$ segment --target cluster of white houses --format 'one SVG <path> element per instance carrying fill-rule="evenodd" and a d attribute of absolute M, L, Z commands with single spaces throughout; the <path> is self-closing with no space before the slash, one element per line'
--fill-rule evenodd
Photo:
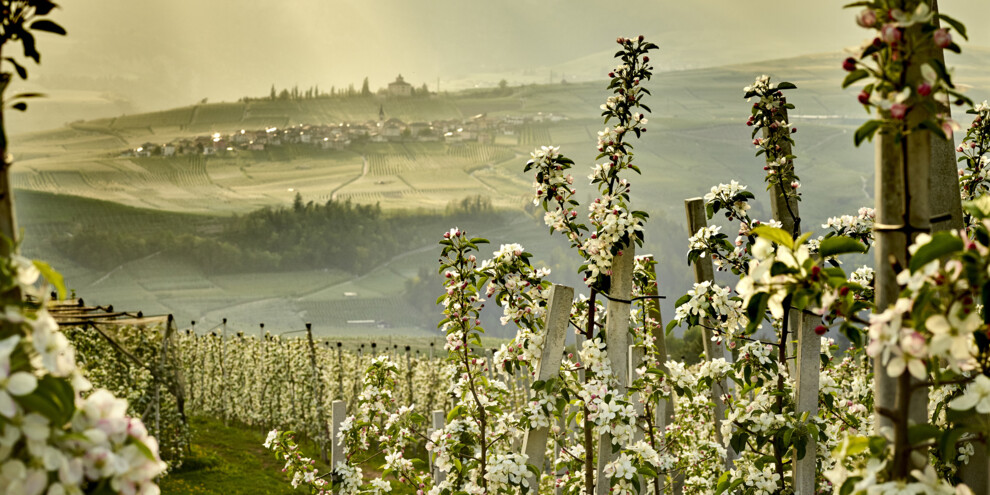
<path fill-rule="evenodd" d="M 526 124 L 538 122 L 556 122 L 567 119 L 563 115 L 538 113 L 531 116 L 504 116 L 490 119 L 485 113 L 463 120 L 442 120 L 406 123 L 396 118 L 384 119 L 384 114 L 380 110 L 380 120 L 374 121 L 318 125 L 297 125 L 285 128 L 271 127 L 259 130 L 242 129 L 230 134 L 215 133 L 210 135 L 178 139 L 164 144 L 148 142 L 138 147 L 123 151 L 121 156 L 136 156 L 140 157 L 202 154 L 207 155 L 241 150 L 262 151 L 269 147 L 289 145 L 306 145 L 328 150 L 343 150 L 356 141 L 386 142 L 407 141 L 459 143 L 464 142 L 492 143 L 498 135 L 513 136 Z"/>

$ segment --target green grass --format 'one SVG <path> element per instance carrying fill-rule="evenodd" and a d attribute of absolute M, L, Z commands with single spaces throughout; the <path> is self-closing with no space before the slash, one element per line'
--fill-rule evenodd
<path fill-rule="evenodd" d="M 273 454 L 262 446 L 267 434 L 256 428 L 225 426 L 220 421 L 199 417 L 191 419 L 192 437 L 191 453 L 185 466 L 163 478 L 160 485 L 163 494 L 185 495 L 200 494 L 232 495 L 243 494 L 299 494 L 288 483 L 281 472 L 282 464 L 275 459 Z M 312 445 L 304 444 L 303 449 L 308 456 L 317 459 L 317 465 L 322 473 L 328 468 L 320 462 L 318 454 Z"/>
<path fill-rule="evenodd" d="M 283 464 L 275 459 L 274 453 L 262 447 L 267 433 L 258 428 L 252 428 L 236 425 L 226 426 L 219 420 L 194 416 L 191 420 L 192 436 L 191 453 L 186 459 L 184 466 L 164 477 L 160 484 L 162 493 L 170 495 L 243 495 L 267 494 L 276 495 L 297 495 L 304 492 L 292 488 L 281 471 Z M 327 473 L 328 467 L 319 458 L 319 453 L 314 444 L 304 441 L 301 445 L 304 455 L 316 460 L 316 466 L 321 473 Z M 373 479 L 379 472 L 374 462 L 381 463 L 380 457 L 361 466 L 367 480 Z M 393 493 L 401 494 L 414 492 L 393 480 Z"/>

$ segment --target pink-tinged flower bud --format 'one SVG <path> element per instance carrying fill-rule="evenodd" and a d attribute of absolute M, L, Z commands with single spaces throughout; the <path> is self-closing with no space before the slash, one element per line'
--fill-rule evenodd
<path fill-rule="evenodd" d="M 874 26 L 877 20 L 875 12 L 871 9 L 865 9 L 857 15 L 856 21 L 858 25 L 864 28 L 869 28 Z"/>
<path fill-rule="evenodd" d="M 884 42 L 891 43 L 896 43 L 900 41 L 902 36 L 901 29 L 895 24 L 892 23 L 884 25 L 881 29 L 881 37 Z"/>
<path fill-rule="evenodd" d="M 792 127 L 794 128 L 791 128 L 791 132 L 792 134 L 797 132 L 797 128 L 796 127 Z"/>
<path fill-rule="evenodd" d="M 918 86 L 917 91 L 918 94 L 923 97 L 926 97 L 932 93 L 932 87 L 929 83 L 925 82 Z"/>
<path fill-rule="evenodd" d="M 648 56 L 644 56 L 643 58 L 643 62 L 646 63 L 648 63 L 650 59 L 649 58 Z"/>
<path fill-rule="evenodd" d="M 952 140 L 953 134 L 956 126 L 953 121 L 944 121 L 941 126 L 946 139 Z"/>
<path fill-rule="evenodd" d="M 639 35 L 638 37 L 638 41 L 642 42 L 643 40 L 644 42 L 644 37 L 643 35 Z"/>
<path fill-rule="evenodd" d="M 611 78 L 614 78 L 615 77 L 615 73 L 613 72 L 609 72 L 608 76 Z"/>
<path fill-rule="evenodd" d="M 869 104 L 870 94 L 864 91 L 862 91 L 858 96 L 858 100 L 861 104 L 865 105 Z"/>
<path fill-rule="evenodd" d="M 961 145 L 956 148 L 956 151 L 959 153 L 963 152 L 963 146 Z M 959 170 L 961 176 L 963 174 L 963 170 Z"/>
<path fill-rule="evenodd" d="M 901 103 L 896 103 L 891 106 L 890 111 L 891 117 L 898 120 L 903 120 L 907 112 L 908 108 L 905 104 Z"/>
<path fill-rule="evenodd" d="M 616 40 L 617 43 L 619 44 L 623 44 L 625 41 L 625 39 L 621 37 L 618 37 Z"/>
<path fill-rule="evenodd" d="M 943 28 L 936 31 L 933 36 L 933 40 L 937 46 L 941 48 L 945 48 L 951 45 L 952 41 L 952 37 L 948 30 Z"/>
<path fill-rule="evenodd" d="M 854 71 L 857 67 L 855 58 L 849 57 L 843 61 L 842 65 L 843 69 L 850 72 Z"/>
<path fill-rule="evenodd" d="M 755 138 L 753 141 L 753 145 L 759 146 L 761 143 L 761 139 L 759 138 Z"/>

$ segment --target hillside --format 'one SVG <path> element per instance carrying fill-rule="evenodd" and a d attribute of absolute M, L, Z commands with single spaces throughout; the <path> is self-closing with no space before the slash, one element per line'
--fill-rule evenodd
<path fill-rule="evenodd" d="M 160 112 L 81 122 L 56 130 L 25 135 L 13 144 L 17 159 L 14 176 L 16 188 L 109 200 L 128 205 L 172 211 L 206 213 L 241 213 L 263 206 L 288 203 L 298 191 L 308 200 L 346 199 L 366 203 L 381 203 L 384 208 L 444 208 L 451 201 L 476 193 L 487 197 L 500 207 L 517 208 L 526 203 L 530 179 L 519 172 L 533 146 L 559 144 L 564 152 L 587 164 L 594 158 L 593 139 L 601 125 L 597 107 L 606 94 L 600 82 L 466 91 L 424 98 L 345 98 L 205 104 Z M 851 141 L 850 132 L 865 116 L 851 92 L 839 89 L 841 54 L 825 54 L 747 65 L 662 73 L 655 78 L 650 132 L 638 146 L 644 171 L 640 191 L 663 187 L 702 191 L 709 185 L 697 179 L 715 171 L 754 185 L 760 178 L 760 167 L 752 159 L 747 128 L 741 124 L 748 110 L 740 89 L 763 72 L 799 85 L 790 100 L 798 107 L 790 118 L 799 128 L 797 148 L 802 179 L 808 184 L 846 192 L 835 204 L 861 203 L 870 197 L 862 185 L 872 174 L 871 151 L 830 144 Z M 480 113 L 494 122 L 506 118 L 531 119 L 486 142 L 362 142 L 337 150 L 286 147 L 209 156 L 179 156 L 166 159 L 122 157 L 120 152 L 150 143 L 160 145 L 176 140 L 286 126 L 377 122 L 381 109 L 387 118 L 405 122 L 465 121 Z M 978 88 L 988 88 L 990 51 L 971 50 L 957 61 L 957 81 Z M 648 193 L 641 198 L 650 207 L 680 217 L 680 198 Z M 535 120 L 541 114 L 567 117 L 557 122 Z M 986 98 L 987 90 L 972 90 L 974 99 Z"/>
<path fill-rule="evenodd" d="M 237 319 L 252 327 L 261 321 L 296 328 L 309 319 L 330 333 L 352 333 L 348 320 L 387 320 L 414 333 L 423 331 L 403 297 L 423 270 L 434 271 L 435 254 L 429 245 L 407 245 L 408 254 L 381 261 L 379 267 L 356 279 L 345 273 L 309 271 L 205 275 L 188 262 L 159 255 L 140 260 L 125 258 L 110 271 L 84 267 L 50 244 L 36 240 L 74 228 L 135 230 L 149 236 L 178 227 L 209 230 L 217 216 L 242 215 L 261 207 L 287 206 L 296 194 L 320 204 L 332 199 L 379 205 L 386 211 L 442 211 L 469 195 L 488 199 L 497 207 L 520 212 L 510 226 L 480 230 L 495 242 L 522 242 L 555 270 L 560 280 L 577 285 L 576 264 L 559 239 L 548 240 L 541 220 L 524 215 L 531 179 L 520 171 L 533 147 L 552 143 L 578 162 L 577 178 L 594 157 L 594 136 L 601 127 L 598 106 L 606 93 L 599 82 L 473 90 L 423 98 L 364 98 L 212 103 L 160 112 L 81 122 L 64 128 L 25 135 L 15 142 L 14 182 L 20 193 L 18 215 L 28 234 L 25 252 L 52 260 L 84 298 L 216 324 L 222 316 Z M 797 107 L 790 119 L 797 128 L 797 168 L 804 185 L 802 211 L 809 227 L 872 202 L 872 147 L 853 148 L 852 132 L 865 116 L 852 91 L 841 91 L 840 54 L 824 54 L 753 64 L 659 74 L 650 85 L 654 92 L 649 130 L 635 147 L 643 176 L 634 180 L 634 201 L 654 217 L 647 229 L 647 250 L 662 256 L 662 276 L 669 294 L 684 293 L 691 279 L 684 263 L 683 198 L 702 195 L 711 185 L 709 177 L 734 178 L 749 186 L 762 201 L 762 164 L 753 154 L 741 88 L 763 72 L 799 85 L 789 98 Z M 378 121 L 380 111 L 403 122 L 466 121 L 479 113 L 496 122 L 510 119 L 520 124 L 488 142 L 355 141 L 337 150 L 297 144 L 203 155 L 137 157 L 120 155 L 148 143 L 160 145 L 171 141 L 274 127 Z M 990 51 L 972 50 L 957 60 L 957 82 L 972 86 L 971 97 L 980 100 L 990 95 Z M 756 204 L 755 216 L 767 217 L 770 209 Z M 535 118 L 552 114 L 567 118 L 556 121 Z"/>

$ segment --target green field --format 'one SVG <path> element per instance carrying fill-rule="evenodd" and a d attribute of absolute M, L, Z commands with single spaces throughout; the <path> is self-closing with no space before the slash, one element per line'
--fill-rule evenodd
<path fill-rule="evenodd" d="M 13 143 L 17 163 L 13 169 L 20 225 L 26 229 L 25 253 L 48 260 L 65 274 L 70 286 L 88 300 L 153 313 L 173 313 L 183 325 L 197 319 L 197 328 L 209 328 L 226 317 L 235 327 L 254 332 L 262 321 L 270 328 L 297 329 L 310 320 L 322 335 L 401 335 L 412 338 L 436 333 L 421 309 L 407 300 L 407 286 L 424 270 L 435 272 L 436 250 L 433 245 L 407 245 L 408 254 L 385 260 L 364 276 L 332 271 L 206 275 L 182 260 L 154 255 L 106 270 L 87 269 L 42 240 L 78 229 L 124 229 L 150 236 L 164 230 L 210 232 L 220 217 L 243 214 L 262 207 L 289 205 L 296 193 L 319 204 L 332 199 L 379 205 L 386 211 L 443 211 L 465 196 L 490 198 L 496 207 L 517 212 L 509 225 L 478 227 L 475 233 L 489 237 L 494 245 L 519 241 L 555 270 L 554 280 L 579 286 L 575 258 L 560 237 L 548 238 L 541 218 L 526 213 L 532 179 L 521 170 L 534 146 L 553 144 L 578 162 L 574 172 L 581 202 L 592 196 L 582 180 L 595 157 L 595 136 L 602 126 L 597 107 L 607 94 L 600 83 L 515 87 L 510 92 L 474 91 L 417 99 L 352 98 L 203 104 L 166 111 L 76 123 L 64 128 L 20 136 Z M 788 98 L 796 107 L 789 119 L 799 130 L 796 139 L 797 170 L 802 182 L 804 227 L 813 229 L 828 217 L 873 204 L 873 149 L 852 146 L 852 132 L 867 116 L 855 101 L 855 90 L 840 90 L 842 54 L 825 54 L 747 65 L 657 74 L 653 81 L 649 130 L 634 146 L 643 177 L 632 177 L 634 205 L 651 213 L 644 250 L 660 256 L 663 292 L 675 297 L 689 287 L 691 277 L 683 258 L 686 247 L 682 200 L 704 194 L 715 183 L 737 179 L 757 194 L 754 215 L 767 218 L 761 160 L 754 157 L 742 88 L 763 72 L 798 85 Z M 325 151 L 296 145 L 215 156 L 139 158 L 119 156 L 122 150 L 146 143 L 268 126 L 377 120 L 380 105 L 388 115 L 408 122 L 463 118 L 475 115 L 531 117 L 540 112 L 567 116 L 560 122 L 533 122 L 490 143 L 357 142 L 345 151 Z M 957 82 L 970 85 L 969 95 L 979 101 L 990 95 L 990 52 L 974 49 L 954 61 Z M 437 237 L 449 226 L 436 225 Z M 673 312 L 668 298 L 663 312 Z"/>
<path fill-rule="evenodd" d="M 263 447 L 267 432 L 234 424 L 225 425 L 219 420 L 195 417 L 191 421 L 193 435 L 189 455 L 185 460 L 184 466 L 162 478 L 160 483 L 161 493 L 168 495 L 243 495 L 266 494 L 289 495 L 301 493 L 292 488 L 281 469 L 283 464 L 276 459 L 273 453 Z M 304 454 L 316 460 L 316 466 L 322 474 L 330 469 L 319 458 L 318 448 L 304 440 L 300 446 Z M 370 459 L 361 466 L 366 476 L 380 474 L 381 456 Z M 414 492 L 393 480 L 393 493 L 405 494 Z"/>

